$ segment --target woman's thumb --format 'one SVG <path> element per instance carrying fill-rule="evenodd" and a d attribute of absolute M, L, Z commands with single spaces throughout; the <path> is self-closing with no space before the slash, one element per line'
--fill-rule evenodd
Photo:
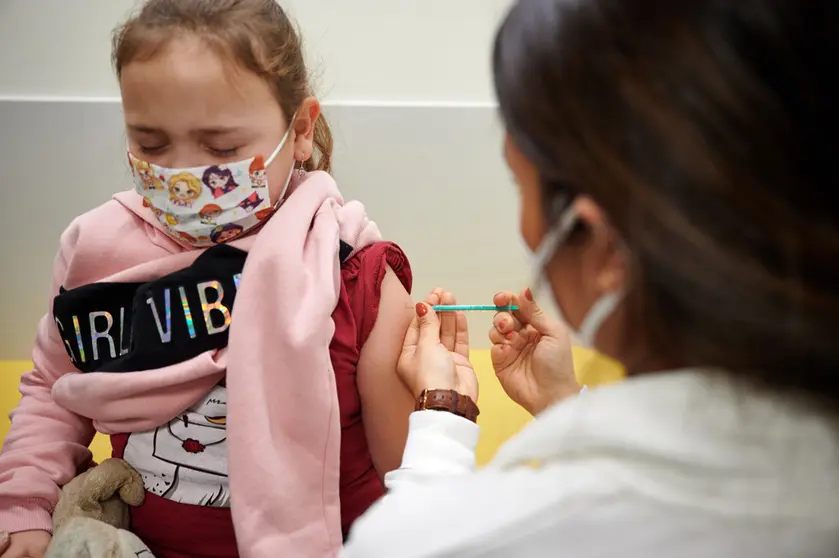
<path fill-rule="evenodd" d="M 421 302 L 416 304 L 416 311 L 419 329 L 419 343 L 437 343 L 440 341 L 439 336 L 439 320 L 436 313 L 430 306 L 425 303 Z"/>
<path fill-rule="evenodd" d="M 529 324 L 541 334 L 553 337 L 561 336 L 564 332 L 562 324 L 547 314 L 535 301 L 531 290 L 528 287 L 523 294 L 527 307 L 527 317 Z"/>

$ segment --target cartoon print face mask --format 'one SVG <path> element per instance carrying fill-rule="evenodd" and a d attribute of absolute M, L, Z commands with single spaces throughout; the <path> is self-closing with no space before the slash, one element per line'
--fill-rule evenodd
<path fill-rule="evenodd" d="M 290 125 L 283 138 L 266 161 L 262 155 L 234 163 L 179 169 L 164 168 L 139 159 L 129 152 L 128 157 L 137 193 L 143 197 L 145 207 L 150 208 L 169 235 L 183 243 L 196 247 L 205 247 L 228 242 L 243 235 L 269 217 L 284 199 L 293 171 L 293 165 L 275 205 L 270 202 L 266 169 L 274 160 L 285 144 L 291 129 Z"/>

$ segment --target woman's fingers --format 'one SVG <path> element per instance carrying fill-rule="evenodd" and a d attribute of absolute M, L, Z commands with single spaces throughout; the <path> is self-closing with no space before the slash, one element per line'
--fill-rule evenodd
<path fill-rule="evenodd" d="M 534 330 L 526 326 L 519 330 L 514 330 L 504 333 L 495 327 L 491 328 L 489 332 L 489 337 L 493 346 L 507 346 L 518 352 L 522 351 L 532 339 Z"/>
<path fill-rule="evenodd" d="M 442 288 L 436 288 L 425 298 L 424 302 L 430 306 L 435 306 L 441 304 L 441 301 L 444 291 Z"/>
<path fill-rule="evenodd" d="M 489 331 L 489 339 L 493 345 L 501 345 L 506 343 L 505 334 L 501 333 L 496 327 L 492 327 Z"/>
<path fill-rule="evenodd" d="M 524 325 L 515 316 L 515 315 L 508 312 L 498 312 L 493 319 L 493 327 L 503 334 L 506 334 L 512 331 L 519 331 Z"/>
<path fill-rule="evenodd" d="M 515 305 L 514 298 L 516 296 L 513 292 L 503 291 L 498 293 L 494 296 L 493 301 L 496 307 L 504 307 L 508 306 Z"/>
<path fill-rule="evenodd" d="M 440 341 L 446 349 L 453 352 L 457 341 L 457 316 L 455 312 L 441 312 L 439 317 L 440 319 Z M 447 305 L 452 305 L 456 304 L 456 300 L 453 294 L 448 291 L 443 291 L 440 297 L 440 304 Z"/>
<path fill-rule="evenodd" d="M 494 300 L 495 305 L 501 307 L 511 305 L 519 308 L 511 313 L 516 322 L 517 327 L 509 326 L 514 330 L 519 330 L 523 327 L 530 326 L 540 333 L 554 337 L 561 337 L 564 333 L 564 327 L 540 308 L 534 300 L 531 290 L 527 287 L 519 295 L 508 292 L 502 292 L 495 295 Z"/>
<path fill-rule="evenodd" d="M 456 352 L 467 358 L 469 357 L 469 343 L 468 326 L 466 314 L 463 312 L 456 312 L 456 321 L 455 352 Z"/>

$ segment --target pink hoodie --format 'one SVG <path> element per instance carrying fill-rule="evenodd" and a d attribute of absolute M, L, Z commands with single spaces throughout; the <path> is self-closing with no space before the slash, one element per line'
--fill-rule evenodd
<path fill-rule="evenodd" d="M 212 389 L 226 374 L 228 458 L 233 520 L 242 557 L 297 556 L 303 548 L 309 557 L 334 556 L 342 545 L 338 489 L 340 432 L 337 397 L 329 350 L 334 328 L 331 315 L 338 301 L 340 284 L 339 239 L 351 245 L 355 252 L 381 239 L 378 230 L 357 201 L 344 204 L 335 182 L 326 173 L 311 173 L 259 232 L 230 244 L 248 252 L 226 349 L 207 352 L 179 364 L 155 370 L 121 373 L 79 373 L 70 361 L 51 312 L 41 319 L 33 353 L 34 369 L 21 379 L 22 402 L 12 414 L 12 427 L 0 454 L 0 531 L 51 530 L 51 512 L 60 495 L 60 488 L 92 459 L 87 447 L 96 431 L 107 434 L 150 430 L 172 419 Z M 188 267 L 203 251 L 187 249 L 168 237 L 134 191 L 115 195 L 115 199 L 76 219 L 62 236 L 53 277 L 53 295 L 94 282 L 146 282 Z"/>

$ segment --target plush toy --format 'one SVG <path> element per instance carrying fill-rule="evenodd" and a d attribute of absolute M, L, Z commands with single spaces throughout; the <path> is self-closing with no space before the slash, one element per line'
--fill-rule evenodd
<path fill-rule="evenodd" d="M 64 486 L 61 497 L 53 515 L 53 538 L 44 558 L 154 558 L 148 548 L 128 530 L 130 518 L 129 506 L 138 506 L 144 501 L 144 488 L 141 476 L 125 462 L 119 459 L 107 459 L 97 466 L 86 471 Z"/>

